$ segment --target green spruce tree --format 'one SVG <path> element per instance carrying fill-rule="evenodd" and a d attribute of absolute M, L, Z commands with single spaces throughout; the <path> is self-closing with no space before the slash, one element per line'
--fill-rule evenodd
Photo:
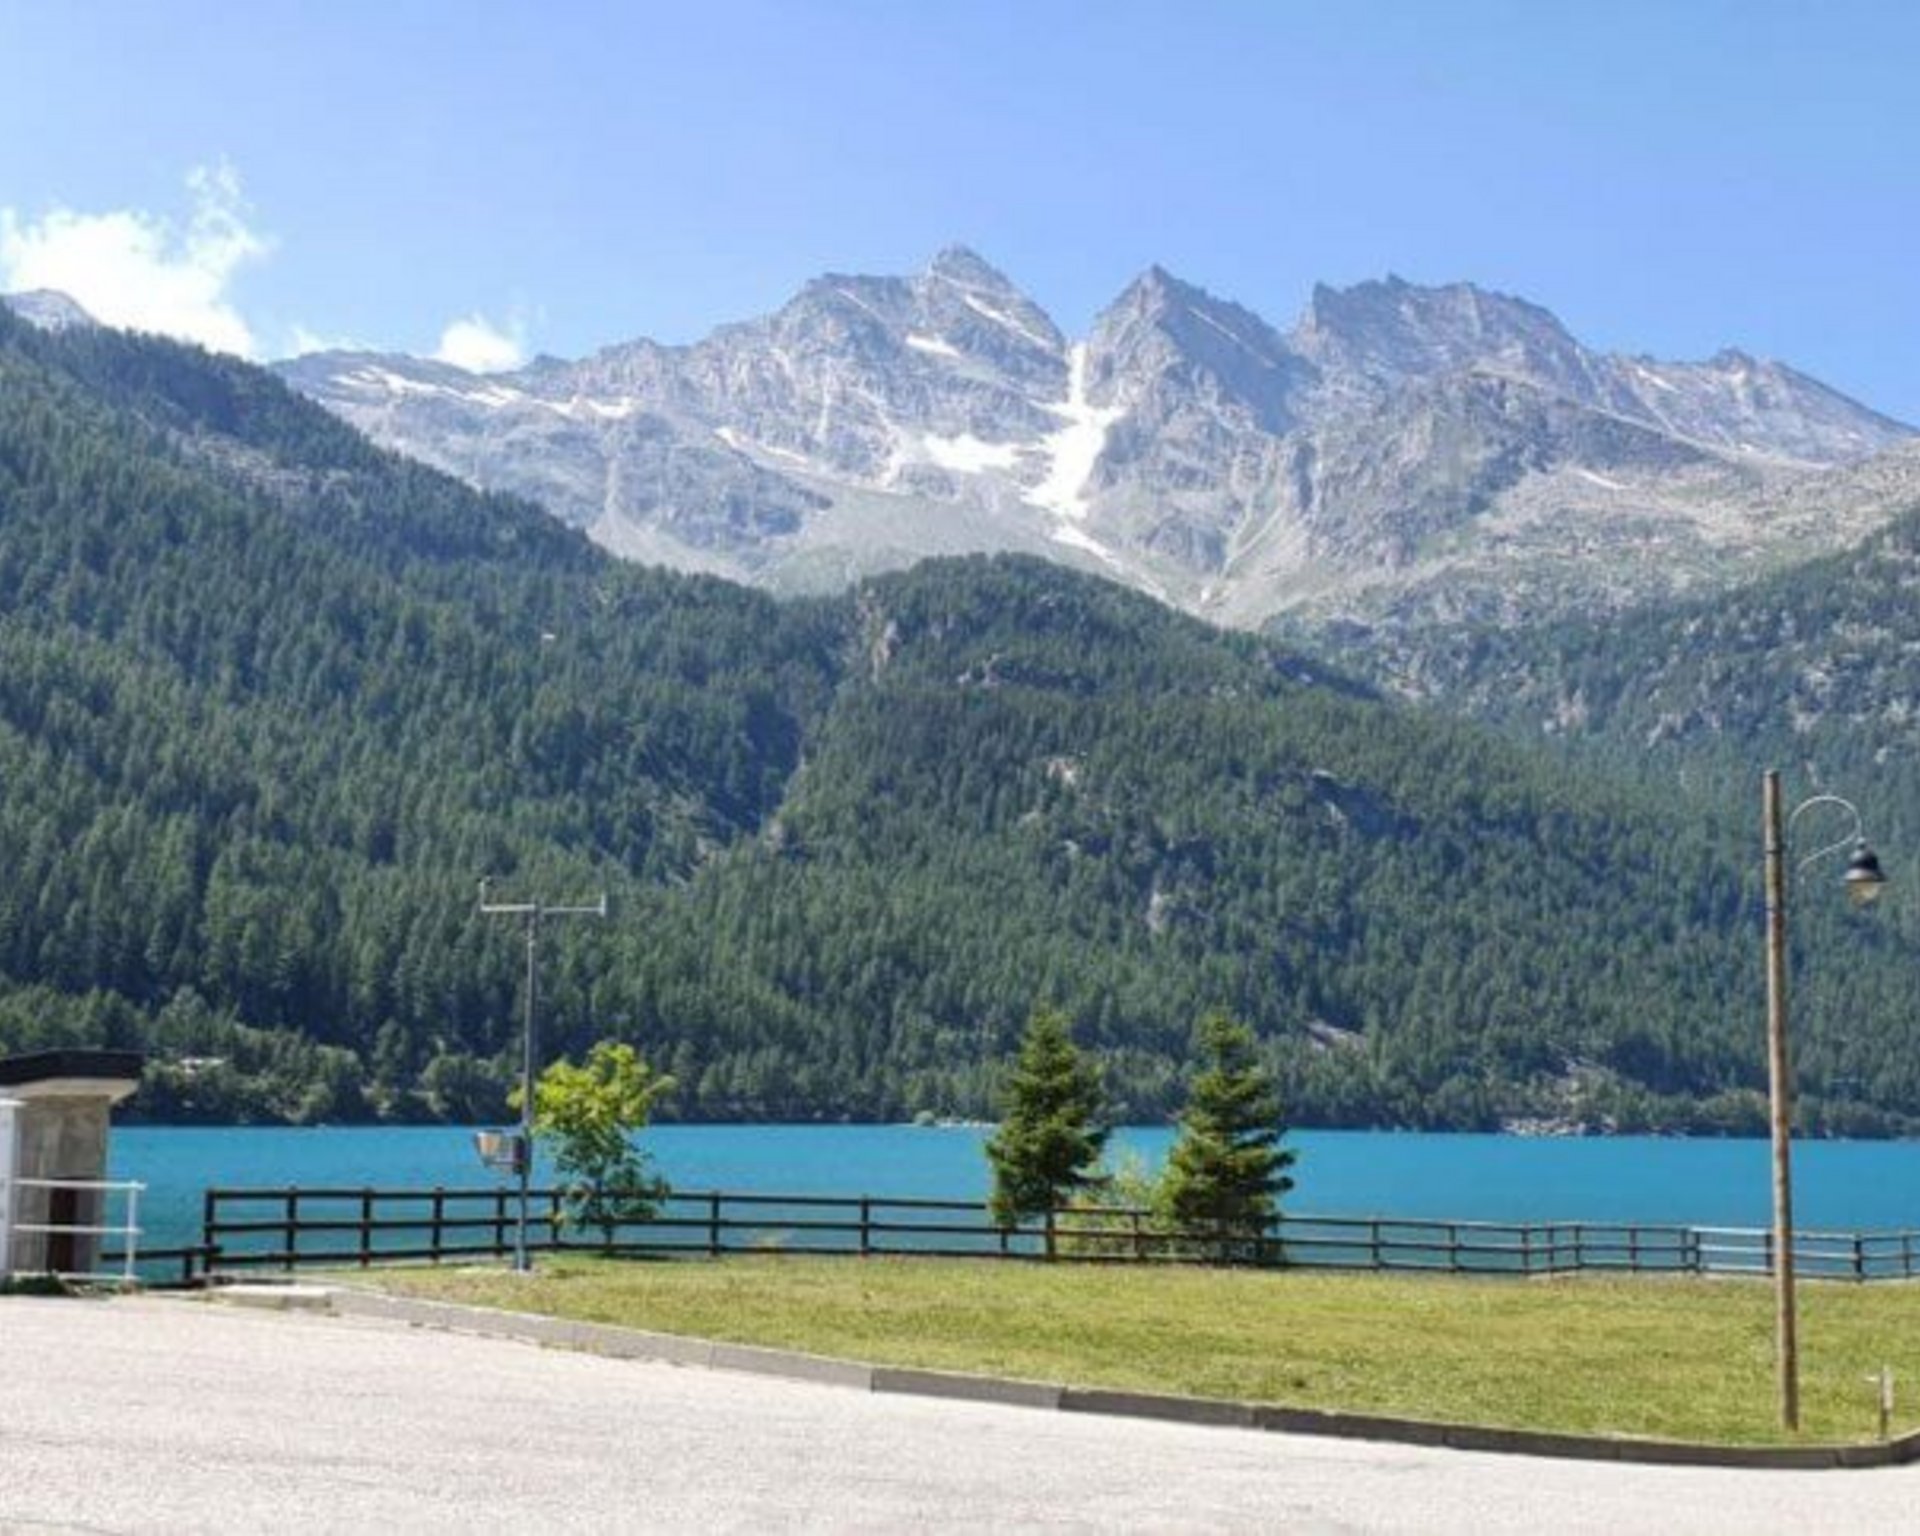
<path fill-rule="evenodd" d="M 1043 1006 L 1032 1015 L 1005 1092 L 1002 1123 L 986 1146 L 994 1174 L 990 1207 L 994 1220 L 1006 1226 L 1055 1208 L 1074 1192 L 1096 1181 L 1095 1172 L 1109 1129 L 1100 1123 L 1103 1097 L 1098 1071 L 1074 1046 L 1065 1014 Z"/>
<path fill-rule="evenodd" d="M 1170 1215 L 1177 1227 L 1211 1233 L 1213 1249 L 1221 1259 L 1259 1259 L 1261 1243 L 1278 1208 L 1278 1201 L 1294 1184 L 1286 1172 L 1296 1154 L 1278 1145 L 1284 1133 L 1278 1096 L 1271 1075 L 1257 1063 L 1253 1031 L 1224 1014 L 1214 1013 L 1204 1018 L 1197 1033 L 1204 1064 L 1194 1082 L 1161 1188 Z"/>

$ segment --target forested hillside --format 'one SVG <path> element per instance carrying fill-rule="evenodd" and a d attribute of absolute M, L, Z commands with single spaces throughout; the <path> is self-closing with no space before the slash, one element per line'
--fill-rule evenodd
<path fill-rule="evenodd" d="M 1526 634 L 1479 633 L 1430 650 L 1420 683 L 1436 706 L 1498 726 L 1516 739 L 1550 749 L 1574 772 L 1631 780 L 1726 823 L 1759 858 L 1760 773 L 1769 766 L 1783 771 L 1789 807 L 1818 794 L 1838 794 L 1856 802 L 1893 885 L 1872 916 L 1875 945 L 1920 954 L 1920 557 L 1920 506 L 1850 551 L 1807 563 L 1729 594 Z M 1795 985 L 1808 996 L 1796 1011 L 1824 1034 L 1808 1054 L 1839 1090 L 1893 1104 L 1910 1091 L 1900 1062 L 1913 1044 L 1898 996 L 1859 968 L 1852 923 L 1837 918 L 1828 881 L 1839 866 L 1831 859 L 1808 870 L 1795 890 Z M 1844 810 L 1814 809 L 1797 829 L 1791 851 L 1795 862 L 1851 830 Z"/>
<path fill-rule="evenodd" d="M 1920 506 L 1852 551 L 1811 562 L 1720 598 L 1647 610 L 1611 622 L 1564 625 L 1549 634 L 1491 636 L 1434 651 L 1424 680 L 1444 707 L 1501 726 L 1521 739 L 1548 744 L 1571 763 L 1637 778 L 1658 790 L 1674 787 L 1751 823 L 1757 816 L 1759 770 L 1779 766 L 1797 797 L 1829 791 L 1857 800 L 1890 867 L 1913 868 L 1920 843 Z M 1920 900 L 1900 904 L 1909 932 Z M 1846 830 L 1844 816 L 1822 825 Z"/>
<path fill-rule="evenodd" d="M 1571 745 L 1581 760 L 1641 772 L 1656 781 L 1685 782 L 1718 798 L 1757 795 L 1757 770 L 1769 764 L 1797 773 L 1806 787 L 1840 789 L 1860 801 L 1889 845 L 1915 847 L 1920 836 L 1920 505 L 1851 551 L 1810 562 L 1727 595 L 1529 634 L 1483 634 L 1431 651 L 1421 682 L 1434 700 L 1540 740 Z"/>
<path fill-rule="evenodd" d="M 1219 633 L 1110 585 L 1021 559 L 936 562 L 832 601 L 782 605 L 732 586 L 622 567 L 527 505 L 481 495 L 381 452 L 246 365 L 99 331 L 41 335 L 0 314 L 0 1012 L 0 1050 L 73 1041 L 146 1046 L 157 1058 L 139 1107 L 154 1118 L 481 1118 L 500 1114 L 517 1038 L 517 935 L 476 913 L 476 879 L 555 900 L 610 890 L 613 920 L 553 930 L 542 992 L 553 1052 L 608 1034 L 631 1038 L 681 1080 L 668 1112 L 691 1118 L 980 1114 L 1036 1000 L 1068 1008 L 1126 1114 L 1153 1119 L 1177 1102 L 1191 1024 L 1221 1005 L 1254 1023 L 1303 1123 L 1485 1125 L 1527 1115 L 1599 1125 L 1756 1126 L 1762 1074 L 1757 922 L 1744 828 L 1658 793 L 1571 772 L 1547 753 L 1374 698 L 1262 641 Z M 1829 924 L 1801 1056 L 1814 1120 L 1866 1130 L 1901 1128 L 1920 1108 L 1908 975 L 1895 928 Z"/>
<path fill-rule="evenodd" d="M 686 875 L 712 850 L 754 830 L 779 799 L 830 681 L 829 633 L 810 616 L 721 583 L 659 576 L 610 561 L 533 507 L 485 497 L 379 451 L 257 370 L 174 345 L 88 330 L 43 336 L 0 313 L 0 860 L 0 970 L 19 991 L 0 1006 L 5 1046 L 107 1037 L 201 1064 L 155 1072 L 144 1102 L 153 1114 L 337 1117 L 382 1110 L 466 1114 L 498 1099 L 495 1074 L 474 1068 L 506 1041 L 518 969 L 512 945 L 474 912 L 477 876 L 561 889 Z"/>
<path fill-rule="evenodd" d="M 1285 1069 L 1292 1103 L 1316 1122 L 1483 1125 L 1524 1110 L 1669 1121 L 1695 1112 L 1644 1093 L 1697 1097 L 1758 1080 L 1739 872 L 1697 823 L 1563 777 L 1548 763 L 1484 736 L 1301 678 L 1276 652 L 1165 612 L 1145 599 L 1029 563 L 934 565 L 867 587 L 859 605 L 865 674 L 822 725 L 778 822 L 752 849 L 717 863 L 654 918 L 666 937 L 641 966 L 704 964 L 739 983 L 736 996 L 683 972 L 680 996 L 645 1021 L 646 1032 L 697 1019 L 688 1057 L 756 1030 L 765 1047 L 702 1079 L 703 1095 L 796 1110 L 829 1082 L 855 1092 L 857 1112 L 986 1104 L 989 1062 L 1010 1053 L 1032 998 L 1055 998 L 1073 1010 L 1127 1111 L 1151 1118 L 1177 1100 L 1189 1029 L 1202 1005 L 1221 1004 L 1257 1022 Z M 824 1062 L 808 1046 L 824 1037 L 837 1043 Z"/>

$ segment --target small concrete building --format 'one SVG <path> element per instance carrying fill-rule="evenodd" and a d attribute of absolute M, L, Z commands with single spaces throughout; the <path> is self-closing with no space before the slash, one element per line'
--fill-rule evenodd
<path fill-rule="evenodd" d="M 81 1229 L 101 1226 L 107 1211 L 99 1184 L 106 1179 L 110 1109 L 137 1089 L 144 1060 L 138 1052 L 60 1050 L 0 1059 L 0 1273 L 93 1273 L 99 1268 L 100 1234 Z"/>

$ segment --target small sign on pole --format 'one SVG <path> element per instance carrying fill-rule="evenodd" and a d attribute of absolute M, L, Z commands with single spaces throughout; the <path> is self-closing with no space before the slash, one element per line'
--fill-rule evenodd
<path fill-rule="evenodd" d="M 526 1168 L 527 1144 L 526 1138 L 516 1131 L 500 1130 L 481 1130 L 474 1133 L 475 1148 L 483 1164 L 491 1170 L 518 1175 Z"/>

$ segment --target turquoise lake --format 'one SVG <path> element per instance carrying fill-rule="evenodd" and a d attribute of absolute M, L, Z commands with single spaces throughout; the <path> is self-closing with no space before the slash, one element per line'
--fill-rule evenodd
<path fill-rule="evenodd" d="M 1299 1155 L 1288 1210 L 1303 1214 L 1432 1217 L 1487 1220 L 1572 1220 L 1762 1226 L 1770 1219 L 1769 1161 L 1765 1141 L 1652 1138 L 1532 1138 L 1494 1135 L 1308 1131 L 1288 1138 Z M 436 1128 L 130 1128 L 114 1132 L 111 1175 L 143 1182 L 143 1247 L 164 1247 L 198 1240 L 201 1192 L 209 1186 L 491 1187 L 496 1181 L 476 1161 L 470 1129 Z M 675 1188 L 775 1193 L 983 1198 L 987 1187 L 984 1127 L 778 1126 L 658 1126 L 642 1140 Z M 1795 1146 L 1796 1218 L 1802 1229 L 1920 1228 L 1920 1142 L 1803 1142 Z M 1172 1133 L 1163 1127 L 1116 1131 L 1112 1146 L 1156 1164 L 1164 1156 Z"/>

